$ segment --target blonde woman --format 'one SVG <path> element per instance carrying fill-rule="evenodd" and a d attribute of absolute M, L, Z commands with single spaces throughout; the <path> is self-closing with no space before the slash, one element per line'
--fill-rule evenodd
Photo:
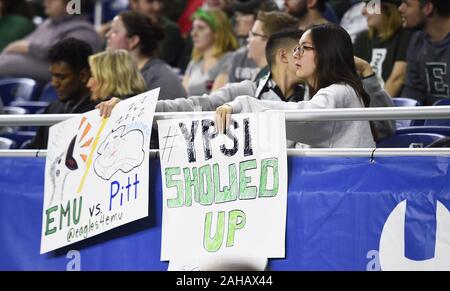
<path fill-rule="evenodd" d="M 92 75 L 87 84 L 92 94 L 91 99 L 95 101 L 100 101 L 109 99 L 112 97 L 116 97 L 123 99 L 133 96 L 146 91 L 147 89 L 145 82 L 137 66 L 127 51 L 120 49 L 122 50 L 111 51 L 107 51 L 96 54 L 89 57 L 89 63 Z"/>
<path fill-rule="evenodd" d="M 213 87 L 214 82 L 226 63 L 231 58 L 231 52 L 238 48 L 238 43 L 233 33 L 231 25 L 225 13 L 219 10 L 207 11 L 199 8 L 193 16 L 193 27 L 191 33 L 193 44 L 193 49 L 191 61 L 186 70 L 183 81 L 183 85 L 189 96 L 196 95 L 201 95 L 205 93 L 209 93 Z"/>
<path fill-rule="evenodd" d="M 369 62 L 377 75 L 381 84 L 384 84 L 384 88 L 392 97 L 399 96 L 404 83 L 406 71 L 406 53 L 409 43 L 411 37 L 411 33 L 401 27 L 402 21 L 397 6 L 402 2 L 397 0 L 381 0 L 381 14 L 368 7 L 364 6 L 362 13 L 367 19 L 369 30 L 361 33 L 357 35 L 354 46 L 355 51 L 355 55 Z"/>

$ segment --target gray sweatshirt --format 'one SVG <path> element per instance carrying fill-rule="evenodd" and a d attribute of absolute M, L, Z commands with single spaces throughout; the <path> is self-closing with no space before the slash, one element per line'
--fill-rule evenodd
<path fill-rule="evenodd" d="M 436 42 L 432 42 L 424 31 L 417 31 L 412 38 L 407 53 L 407 67 L 405 85 L 402 91 L 402 97 L 406 97 L 413 98 L 419 101 L 424 105 L 430 105 L 439 100 L 446 98 L 450 98 L 450 32 L 442 41 Z"/>
<path fill-rule="evenodd" d="M 368 121 L 305 121 L 303 122 L 286 122 L 286 137 L 291 140 L 306 144 L 314 148 L 337 148 L 342 147 L 369 148 L 376 147 Z M 233 113 L 256 112 L 260 112 L 270 110 L 287 110 L 310 109 L 356 108 L 360 108 L 364 107 L 361 100 L 357 97 L 356 93 L 351 86 L 342 84 L 334 84 L 325 88 L 319 90 L 309 101 L 291 102 L 285 102 L 265 100 L 258 100 L 249 96 L 240 96 L 228 104 L 233 108 Z"/>
<path fill-rule="evenodd" d="M 47 19 L 33 32 L 24 39 L 30 42 L 29 54 L 8 54 L 4 53 L 0 54 L 0 75 L 16 76 L 21 77 L 29 77 L 41 82 L 46 82 L 50 80 L 50 74 L 48 70 L 49 64 L 47 60 L 47 55 L 50 47 L 59 41 L 66 38 L 73 37 L 84 41 L 90 44 L 95 53 L 101 49 L 100 39 L 92 24 L 90 24 L 84 16 L 67 16 L 57 20 Z"/>

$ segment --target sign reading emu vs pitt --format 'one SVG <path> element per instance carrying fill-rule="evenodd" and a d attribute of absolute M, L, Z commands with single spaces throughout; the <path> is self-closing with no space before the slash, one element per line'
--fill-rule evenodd
<path fill-rule="evenodd" d="M 284 112 L 271 112 L 269 113 L 239 114 L 233 115 L 226 134 L 217 134 L 213 115 L 196 118 L 158 121 L 160 154 L 163 191 L 163 215 L 161 260 L 178 260 L 183 258 L 242 257 L 264 258 L 273 257 L 284 257 L 287 185 L 287 165 Z"/>
<path fill-rule="evenodd" d="M 102 119 L 97 109 L 59 123 L 50 128 L 45 171 L 45 188 L 43 210 L 41 245 L 41 254 L 93 236 L 148 215 L 148 178 L 149 174 L 148 153 L 153 117 L 159 90 L 155 89 L 118 103 L 109 119 Z"/>

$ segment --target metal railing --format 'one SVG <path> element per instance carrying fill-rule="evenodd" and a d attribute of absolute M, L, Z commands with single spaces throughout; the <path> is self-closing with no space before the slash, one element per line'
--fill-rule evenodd
<path fill-rule="evenodd" d="M 337 120 L 341 121 L 354 120 L 384 120 L 423 119 L 450 119 L 450 106 L 424 106 L 422 107 L 390 107 L 368 108 L 323 109 L 299 110 L 291 110 L 285 111 L 287 122 L 302 121 L 326 121 Z M 419 155 L 432 156 L 446 156 L 450 155 L 450 149 L 442 148 L 435 149 L 429 148 L 417 148 L 387 149 L 373 148 L 367 149 L 359 148 L 335 149 L 287 149 L 288 156 L 354 156 L 352 157 L 397 156 Z M 0 115 L 0 126 L 22 126 L 29 125 L 42 126 L 51 125 L 79 115 L 80 114 L 37 114 L 35 115 Z M 47 150 L 0 150 L 0 157 L 42 157 L 46 156 Z M 213 112 L 157 112 L 155 115 L 155 120 L 197 116 L 196 117 L 215 114 Z M 157 156 L 157 150 L 150 150 L 150 156 L 153 157 Z"/>
<path fill-rule="evenodd" d="M 450 106 L 419 106 L 417 107 L 385 107 L 363 108 L 327 109 L 293 110 L 289 110 L 285 111 L 286 115 L 286 121 L 323 121 L 338 120 L 342 121 L 347 120 L 393 120 L 416 119 L 450 119 Z M 33 125 L 38 126 L 51 125 L 65 120 L 80 114 L 35 114 L 33 115 L 0 115 L 0 126 L 16 126 Z M 155 120 L 162 119 L 180 118 L 183 117 L 209 115 L 214 114 L 214 112 L 155 112 Z"/>

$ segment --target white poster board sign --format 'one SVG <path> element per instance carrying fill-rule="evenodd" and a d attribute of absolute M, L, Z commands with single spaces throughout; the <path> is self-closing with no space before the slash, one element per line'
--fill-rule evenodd
<path fill-rule="evenodd" d="M 261 258 L 284 258 L 287 190 L 287 163 L 284 112 L 268 112 L 266 113 L 240 114 L 232 115 L 232 122 L 226 135 L 215 132 L 214 115 L 191 118 L 158 121 L 163 197 L 163 214 L 161 260 L 179 260 L 178 266 L 183 266 L 187 269 L 196 269 L 185 262 L 221 261 L 228 259 L 234 262 L 236 258 L 256 258 L 259 266 L 266 263 Z"/>
<path fill-rule="evenodd" d="M 148 160 L 151 129 L 159 88 L 125 100 L 116 105 L 110 118 L 102 120 L 97 109 L 59 123 L 50 128 L 45 171 L 45 188 L 43 208 L 41 243 L 41 254 L 77 242 L 138 219 L 148 216 L 148 185 L 149 165 Z"/>

